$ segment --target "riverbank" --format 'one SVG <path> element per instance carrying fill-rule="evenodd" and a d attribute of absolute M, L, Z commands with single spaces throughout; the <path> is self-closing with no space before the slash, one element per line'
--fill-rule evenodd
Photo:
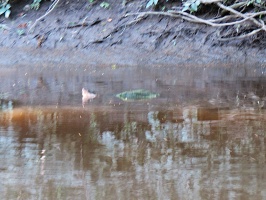
<path fill-rule="evenodd" d="M 215 28 L 204 25 L 190 23 L 182 20 L 163 16 L 149 16 L 141 20 L 132 15 L 128 15 L 128 13 L 135 13 L 143 8 L 144 3 L 132 1 L 123 6 L 115 1 L 110 1 L 110 5 L 108 9 L 101 7 L 97 4 L 90 5 L 87 1 L 83 0 L 78 3 L 74 2 L 60 2 L 56 8 L 42 20 L 37 21 L 36 25 L 32 26 L 37 19 L 42 16 L 49 7 L 52 2 L 44 2 L 38 11 L 31 10 L 27 11 L 23 11 L 25 3 L 18 6 L 14 10 L 10 19 L 1 18 L 2 30 L 0 41 L 0 49 L 1 53 L 0 66 L 13 66 L 32 65 L 36 66 L 66 64 L 70 66 L 97 65 L 109 66 L 113 65 L 134 66 L 164 66 L 187 65 L 224 65 L 226 66 L 234 64 L 238 66 L 244 64 L 257 65 L 264 65 L 265 61 L 265 50 L 258 46 L 252 45 L 248 46 L 244 41 L 238 41 L 227 43 L 218 41 L 214 33 Z"/>

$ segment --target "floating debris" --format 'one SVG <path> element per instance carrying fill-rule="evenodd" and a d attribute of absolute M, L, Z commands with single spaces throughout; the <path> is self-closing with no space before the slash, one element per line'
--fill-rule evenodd
<path fill-rule="evenodd" d="M 95 95 L 97 94 L 91 93 L 87 90 L 83 88 L 82 89 L 82 102 L 83 104 L 87 102 L 87 101 L 95 98 L 97 96 Z"/>
<path fill-rule="evenodd" d="M 155 98 L 159 96 L 159 94 L 153 93 L 147 90 L 140 89 L 136 90 L 127 91 L 117 94 L 116 97 L 117 97 L 124 101 L 128 101 L 141 100 L 151 99 Z"/>

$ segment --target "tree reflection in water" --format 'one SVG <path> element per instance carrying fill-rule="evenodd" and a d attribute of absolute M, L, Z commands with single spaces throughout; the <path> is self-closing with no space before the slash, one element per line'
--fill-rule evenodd
<path fill-rule="evenodd" d="M 171 108 L 167 110 L 142 110 L 134 111 L 123 108 L 90 107 L 85 109 L 69 107 L 56 108 L 52 107 L 23 107 L 0 112 L 0 157 L 1 161 L 0 174 L 3 185 L 0 190 L 2 197 L 6 199 L 22 198 L 30 199 L 34 198 L 63 199 L 67 198 L 84 199 L 103 199 L 107 196 L 113 199 L 217 199 L 247 198 L 260 199 L 266 198 L 264 192 L 265 185 L 264 175 L 265 153 L 265 111 L 253 109 L 235 109 L 207 108 L 193 106 L 189 107 Z"/>

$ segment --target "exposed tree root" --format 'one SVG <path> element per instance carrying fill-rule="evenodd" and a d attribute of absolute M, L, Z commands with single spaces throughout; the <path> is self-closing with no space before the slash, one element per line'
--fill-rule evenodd
<path fill-rule="evenodd" d="M 52 12 L 59 2 L 61 0 L 55 0 L 52 4 L 48 9 L 44 15 L 43 15 L 39 18 L 35 20 L 35 21 L 29 29 L 28 32 L 30 32 L 32 28 L 34 28 L 38 22 L 44 18 Z"/>
<path fill-rule="evenodd" d="M 126 14 L 126 16 L 135 15 L 139 16 L 156 15 L 160 15 L 178 18 L 191 22 L 204 24 L 215 27 L 223 27 L 236 26 L 231 29 L 235 29 L 233 35 L 237 35 L 232 37 L 228 36 L 223 36 L 219 34 L 218 40 L 223 41 L 233 40 L 238 39 L 243 39 L 254 35 L 262 31 L 266 32 L 266 27 L 263 20 L 260 18 L 265 15 L 266 15 L 266 11 L 254 12 L 249 12 L 243 13 L 235 9 L 246 6 L 246 2 L 241 2 L 234 4 L 230 6 L 226 6 L 219 2 L 210 2 L 216 4 L 221 10 L 222 8 L 222 13 L 226 12 L 230 14 L 212 19 L 204 19 L 180 10 L 173 9 L 166 12 L 154 11 L 143 12 L 133 13 Z M 242 25 L 245 27 L 242 32 L 237 28 Z"/>

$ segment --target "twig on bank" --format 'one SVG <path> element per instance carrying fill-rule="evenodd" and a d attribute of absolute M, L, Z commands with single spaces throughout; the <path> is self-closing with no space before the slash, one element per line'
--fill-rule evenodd
<path fill-rule="evenodd" d="M 98 24 L 103 21 L 101 20 L 103 19 L 98 18 L 93 21 L 89 22 L 86 21 L 87 17 L 85 17 L 82 22 L 78 23 L 74 23 L 67 26 L 65 28 L 69 29 L 79 27 L 93 26 Z"/>
<path fill-rule="evenodd" d="M 34 24 L 29 28 L 28 32 L 30 32 L 32 28 L 36 26 L 37 22 L 38 22 L 44 18 L 51 13 L 59 2 L 61 0 L 55 0 L 52 4 L 48 9 L 44 15 L 39 18 L 35 20 Z"/>

